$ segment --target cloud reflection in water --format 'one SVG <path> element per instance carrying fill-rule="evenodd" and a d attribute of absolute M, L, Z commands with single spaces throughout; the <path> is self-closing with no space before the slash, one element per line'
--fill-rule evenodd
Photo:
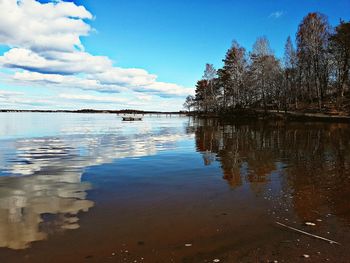
<path fill-rule="evenodd" d="M 0 247 L 7 247 L 13 249 L 23 249 L 28 247 L 31 242 L 46 239 L 49 234 L 70 229 L 79 229 L 79 212 L 86 212 L 94 206 L 94 202 L 87 199 L 87 191 L 92 188 L 91 184 L 82 180 L 82 175 L 86 167 L 110 163 L 121 158 L 155 155 L 159 151 L 174 148 L 175 142 L 186 137 L 192 136 L 181 133 L 180 130 L 164 129 L 159 130 L 155 133 L 146 128 L 136 129 L 132 132 L 106 133 L 95 134 L 94 129 L 90 130 L 86 127 L 82 127 L 83 132 L 75 127 L 71 132 L 68 128 L 62 132 L 64 136 L 19 139 L 5 141 L 0 149 L 0 173 L 7 176 L 0 176 Z"/>

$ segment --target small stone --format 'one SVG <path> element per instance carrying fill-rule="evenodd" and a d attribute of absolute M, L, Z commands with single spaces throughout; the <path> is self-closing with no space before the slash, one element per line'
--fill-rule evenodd
<path fill-rule="evenodd" d="M 115 256 L 115 253 L 113 251 L 112 256 Z"/>
<path fill-rule="evenodd" d="M 187 247 L 191 247 L 193 245 L 189 243 L 188 243 L 184 245 Z"/>
<path fill-rule="evenodd" d="M 310 256 L 306 254 L 304 254 L 303 257 L 305 258 L 309 258 Z"/>
<path fill-rule="evenodd" d="M 220 259 L 214 259 L 213 262 L 220 262 Z"/>
<path fill-rule="evenodd" d="M 312 226 L 316 226 L 316 224 L 311 222 L 305 222 L 305 225 Z"/>

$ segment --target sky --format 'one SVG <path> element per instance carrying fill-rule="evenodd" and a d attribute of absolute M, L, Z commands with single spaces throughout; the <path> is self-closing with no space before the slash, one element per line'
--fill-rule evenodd
<path fill-rule="evenodd" d="M 285 41 L 289 35 L 294 39 L 299 23 L 308 12 L 321 12 L 327 16 L 332 26 L 338 25 L 340 19 L 350 20 L 350 0 L 248 0 L 244 1 L 224 0 L 179 0 L 175 1 L 153 0 L 98 0 L 55 1 L 17 0 L 0 0 L 0 109 L 135 109 L 168 111 L 181 109 L 186 96 L 194 93 L 195 82 L 202 77 L 205 63 L 212 63 L 217 68 L 222 67 L 222 61 L 233 40 L 237 41 L 249 51 L 257 37 L 266 36 L 269 40 L 272 48 L 278 58 L 282 58 Z"/>

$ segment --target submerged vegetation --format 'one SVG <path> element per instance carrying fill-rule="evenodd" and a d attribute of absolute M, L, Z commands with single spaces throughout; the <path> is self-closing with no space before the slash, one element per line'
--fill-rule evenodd
<path fill-rule="evenodd" d="M 296 48 L 294 47 L 292 37 L 288 37 L 285 44 L 284 58 L 280 61 L 272 52 L 268 39 L 264 37 L 258 37 L 250 53 L 235 40 L 223 60 L 224 66 L 217 71 L 212 64 L 207 64 L 202 79 L 198 81 L 196 85 L 195 96 L 188 96 L 183 106 L 190 111 L 194 110 L 200 113 L 215 113 L 224 114 L 240 109 L 251 109 L 287 111 L 321 112 L 348 115 L 350 111 L 350 99 L 348 98 L 350 82 L 350 22 L 341 21 L 335 28 L 331 27 L 326 16 L 319 13 L 310 13 L 302 19 L 295 38 Z"/>

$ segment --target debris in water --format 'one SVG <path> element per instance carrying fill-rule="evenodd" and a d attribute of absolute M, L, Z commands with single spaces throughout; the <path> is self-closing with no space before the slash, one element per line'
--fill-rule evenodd
<path fill-rule="evenodd" d="M 279 222 L 276 222 L 276 224 L 277 224 L 284 227 L 306 235 L 319 239 L 326 241 L 332 244 L 336 244 L 340 245 L 340 243 L 323 237 L 312 234 L 295 228 L 291 227 Z"/>
<path fill-rule="evenodd" d="M 310 256 L 306 254 L 304 254 L 303 257 L 305 258 L 309 258 Z"/>
<path fill-rule="evenodd" d="M 220 259 L 214 259 L 213 262 L 220 262 Z"/>
<path fill-rule="evenodd" d="M 189 243 L 188 243 L 184 245 L 187 247 L 191 247 L 193 245 Z"/>

